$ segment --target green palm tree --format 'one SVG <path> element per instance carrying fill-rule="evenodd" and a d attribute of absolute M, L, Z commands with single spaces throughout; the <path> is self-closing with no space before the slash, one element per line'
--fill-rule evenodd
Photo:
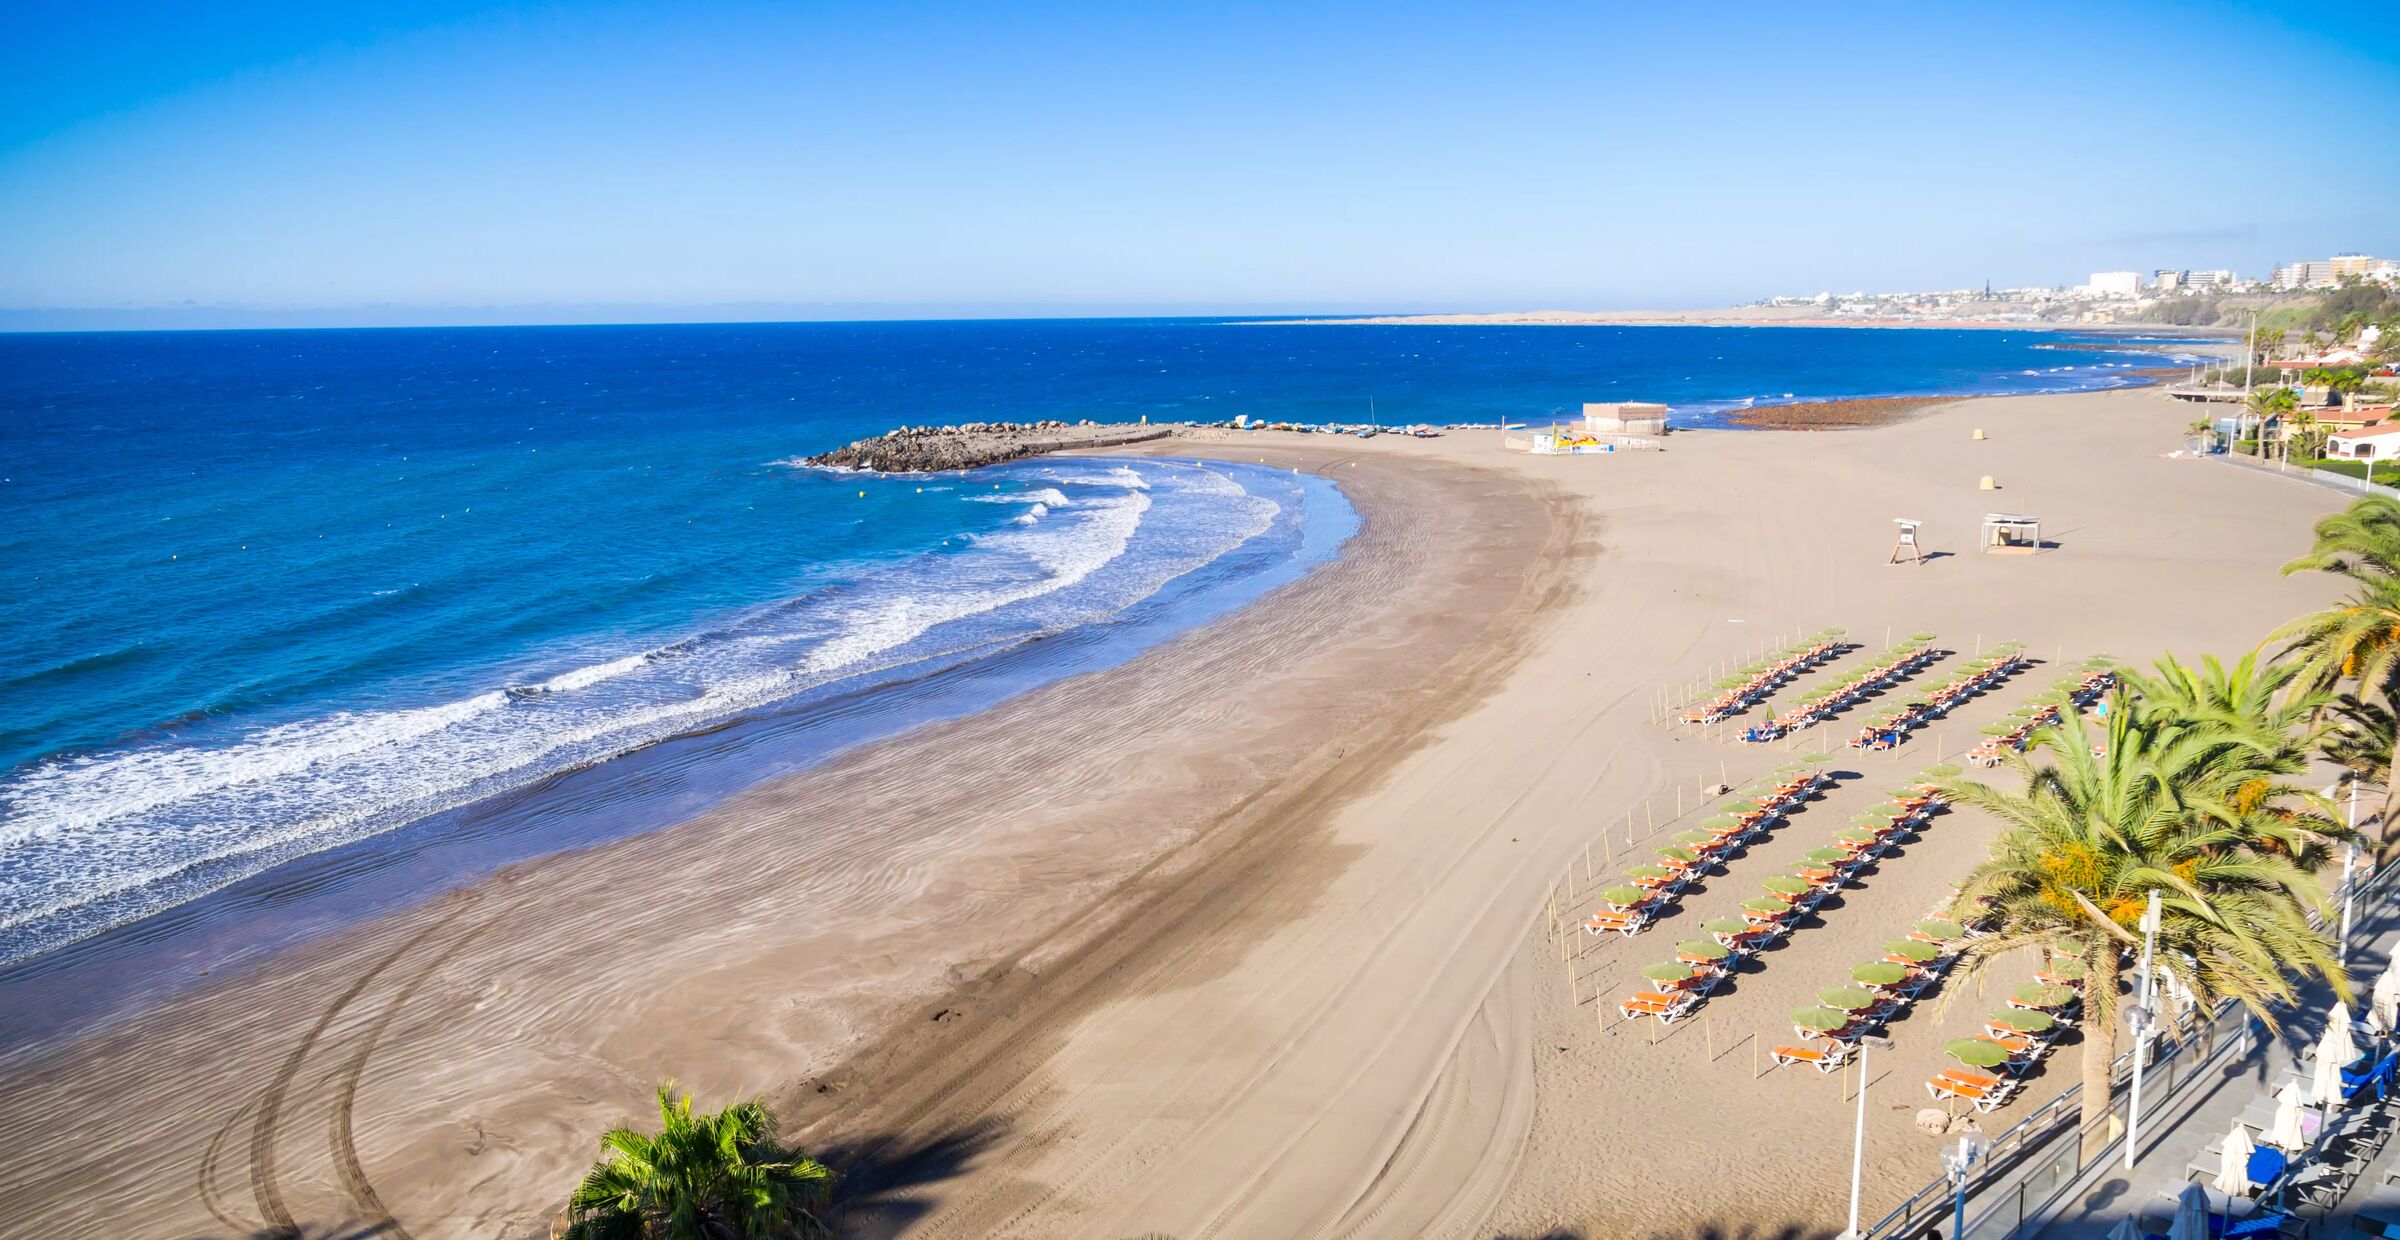
<path fill-rule="evenodd" d="M 741 1100 L 716 1113 L 694 1113 L 689 1095 L 674 1096 L 671 1083 L 657 1091 L 662 1124 L 656 1137 L 619 1126 L 601 1137 L 604 1153 L 570 1195 L 565 1240 L 784 1240 L 789 1237 L 831 1234 L 814 1212 L 830 1197 L 832 1170 L 774 1139 L 775 1118 L 761 1102 Z"/>
<path fill-rule="evenodd" d="M 2323 756 L 2350 771 L 2356 779 L 2367 784 L 2388 785 L 2395 743 L 2400 743 L 2400 720 L 2390 708 L 2373 701 L 2363 701 L 2354 694 L 2344 694 L 2331 703 L 2331 713 L 2336 722 L 2321 741 Z"/>
<path fill-rule="evenodd" d="M 2291 663 L 2260 663 L 2258 652 L 2248 653 L 2228 667 L 2214 655 L 2204 656 L 2198 666 L 2187 666 L 2170 653 L 2159 660 L 2152 672 L 2120 668 L 2121 677 L 2146 708 L 2185 723 L 2204 722 L 2217 724 L 2240 735 L 2281 762 L 2303 762 L 2328 727 L 2323 718 L 2333 702 L 2330 691 L 2302 682 L 2302 667 Z"/>
<path fill-rule="evenodd" d="M 2085 966 L 2082 1120 L 2087 1130 L 2104 1124 L 2109 1114 L 2124 955 L 2139 946 L 2138 927 L 2152 892 L 2162 899 L 2156 962 L 2204 1004 L 2236 998 L 2272 1028 L 2277 1007 L 2296 998 L 2295 973 L 2328 977 L 2346 996 L 2347 981 L 2330 940 L 2307 919 L 2327 901 L 2315 874 L 2347 833 L 2289 778 L 2305 765 L 2284 746 L 2259 740 L 2267 724 L 2194 718 L 2122 694 L 2099 733 L 2078 713 L 2037 734 L 2033 751 L 2012 757 L 2025 787 L 2006 792 L 1973 782 L 1956 786 L 1957 800 L 1999 816 L 2006 828 L 1987 859 L 1962 884 L 1958 914 L 1991 922 L 1991 932 L 1971 941 L 1959 966 L 1970 975 L 1985 971 L 2004 954 L 2027 947 L 2078 960 Z M 2036 767 L 2029 753 L 2050 759 Z"/>
<path fill-rule="evenodd" d="M 2395 675 L 2400 672 L 2400 503 L 2372 495 L 2318 522 L 2311 552 L 2282 566 L 2284 575 L 2319 570 L 2349 579 L 2350 596 L 2326 608 L 2294 619 L 2268 638 L 2287 643 L 2281 657 L 2299 668 L 2294 682 L 2316 690 L 2348 686 L 2356 701 L 2393 707 Z M 2394 813 L 2400 794 L 2387 779 L 2382 815 L 2383 852 L 2388 853 L 2395 842 Z"/>
<path fill-rule="evenodd" d="M 2293 389 L 2281 386 L 2255 390 L 2248 399 L 2248 409 L 2257 420 L 2258 457 L 2263 460 L 2268 454 L 2266 439 L 2268 425 L 2292 413 L 2298 406 L 2298 395 Z"/>

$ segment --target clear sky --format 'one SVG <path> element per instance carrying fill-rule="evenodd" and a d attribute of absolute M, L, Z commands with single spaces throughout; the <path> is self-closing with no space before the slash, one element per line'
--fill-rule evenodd
<path fill-rule="evenodd" d="M 14 1 L 0 19 L 0 324 L 372 322 L 1690 306 L 1797 291 L 2075 283 L 2095 269 L 2231 266 L 2244 273 L 2339 250 L 2400 251 L 2400 45 L 2389 0 L 2302 4 L 1301 4 L 549 3 Z"/>

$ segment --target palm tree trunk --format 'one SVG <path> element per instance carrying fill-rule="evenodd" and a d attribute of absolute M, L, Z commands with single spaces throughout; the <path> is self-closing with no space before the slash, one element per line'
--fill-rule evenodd
<path fill-rule="evenodd" d="M 2082 1063 L 2081 1124 L 2088 1154 L 2104 1136 L 2112 1099 L 2112 1077 L 2117 1041 L 2117 1013 L 2121 966 L 2118 952 L 2113 942 L 2103 942 L 2088 950 L 2082 1028 Z"/>

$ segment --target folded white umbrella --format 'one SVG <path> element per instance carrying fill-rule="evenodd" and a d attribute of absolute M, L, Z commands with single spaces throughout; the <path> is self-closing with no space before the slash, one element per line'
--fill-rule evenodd
<path fill-rule="evenodd" d="M 2273 1121 L 2265 1135 L 2265 1142 L 2291 1152 L 2299 1150 L 2307 1146 L 2302 1117 L 2304 1100 L 2298 1086 L 2287 1083 L 2276 1092 L 2277 1105 Z"/>
<path fill-rule="evenodd" d="M 2380 1017 L 2380 1028 L 2388 1031 L 2400 1026 L 2400 965 L 2385 968 L 2374 984 L 2370 999 L 2370 1020 Z"/>
<path fill-rule="evenodd" d="M 2351 1035 L 2347 1009 L 2337 1003 L 2329 1016 L 2326 1030 L 2317 1046 L 2313 1099 L 2329 1108 L 2340 1106 L 2342 1099 L 2341 1070 L 2357 1058 L 2357 1051 Z"/>
<path fill-rule="evenodd" d="M 2210 1240 L 2210 1213 L 2206 1189 L 2198 1183 L 2189 1183 L 2179 1195 L 2175 1211 L 2167 1235 L 2169 1240 Z"/>
<path fill-rule="evenodd" d="M 2232 1125 L 2222 1146 L 2218 1173 L 2212 1182 L 2216 1188 L 2229 1195 L 2245 1195 L 2251 1186 L 2247 1170 L 2250 1157 L 2256 1147 L 2245 1125 L 2237 1120 Z"/>
<path fill-rule="evenodd" d="M 2313 1068 L 2308 1095 L 2309 1101 L 2323 1105 L 2329 1113 L 2340 1105 L 2343 1094 L 2341 1075 L 2345 1062 L 2325 1056 L 2321 1051 Z"/>
<path fill-rule="evenodd" d="M 2346 1066 L 2360 1056 L 2351 1031 L 2350 1015 L 2346 1006 L 2338 1003 L 2329 1012 L 2327 1028 L 2319 1044 L 2320 1053 L 2334 1056 L 2342 1066 Z"/>

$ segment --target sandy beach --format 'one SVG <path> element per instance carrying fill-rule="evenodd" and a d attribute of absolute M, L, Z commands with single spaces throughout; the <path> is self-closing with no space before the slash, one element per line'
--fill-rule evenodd
<path fill-rule="evenodd" d="M 1355 441 L 1256 434 L 1140 446 L 1318 471 L 1342 483 L 1366 522 L 1341 560 L 1234 616 L 1140 657 L 761 787 L 674 829 L 517 867 L 478 887 L 216 978 L 98 1034 L 5 1061 L 8 1128 L 25 1152 L 7 1174 L 0 1235 L 537 1237 L 608 1123 L 640 1118 L 656 1081 L 674 1076 L 708 1100 L 763 1093 L 814 1152 L 851 1169 L 856 1236 L 1668 1236 L 1841 1229 L 1854 1077 L 1756 1071 L 1758 1045 L 1788 1040 L 1788 1014 L 1939 900 L 1991 837 L 1990 822 L 1951 813 L 1667 1038 L 1609 1018 L 1636 974 L 1779 868 L 2058 674 L 2041 666 L 1891 754 L 1843 759 L 1840 784 L 1640 939 L 1556 941 L 1547 910 L 1578 915 L 1624 853 L 1698 810 L 1702 785 L 1760 776 L 1790 754 L 1679 731 L 1657 720 L 1661 695 L 1799 632 L 1839 624 L 1867 646 L 1922 628 L 1959 655 L 2012 638 L 2046 661 L 2243 651 L 2327 587 L 2275 574 L 2341 496 L 2291 480 L 2167 456 L 2189 413 L 2155 390 L 1966 401 L 1841 436 L 1695 431 L 1655 453 L 1535 458 L 1502 453 L 1495 436 Z M 1998 991 L 1902 1022 L 1869 1082 L 1868 1217 L 1938 1171 L 1934 1144 L 1910 1125 L 1943 1040 L 1997 1004 Z M 2039 514 L 2052 548 L 2028 558 L 1976 554 L 1976 522 L 1999 510 Z M 1923 520 L 1928 563 L 1889 565 L 1894 516 Z M 2035 1100 L 2073 1078 L 2072 1046 L 2028 1090 Z"/>

